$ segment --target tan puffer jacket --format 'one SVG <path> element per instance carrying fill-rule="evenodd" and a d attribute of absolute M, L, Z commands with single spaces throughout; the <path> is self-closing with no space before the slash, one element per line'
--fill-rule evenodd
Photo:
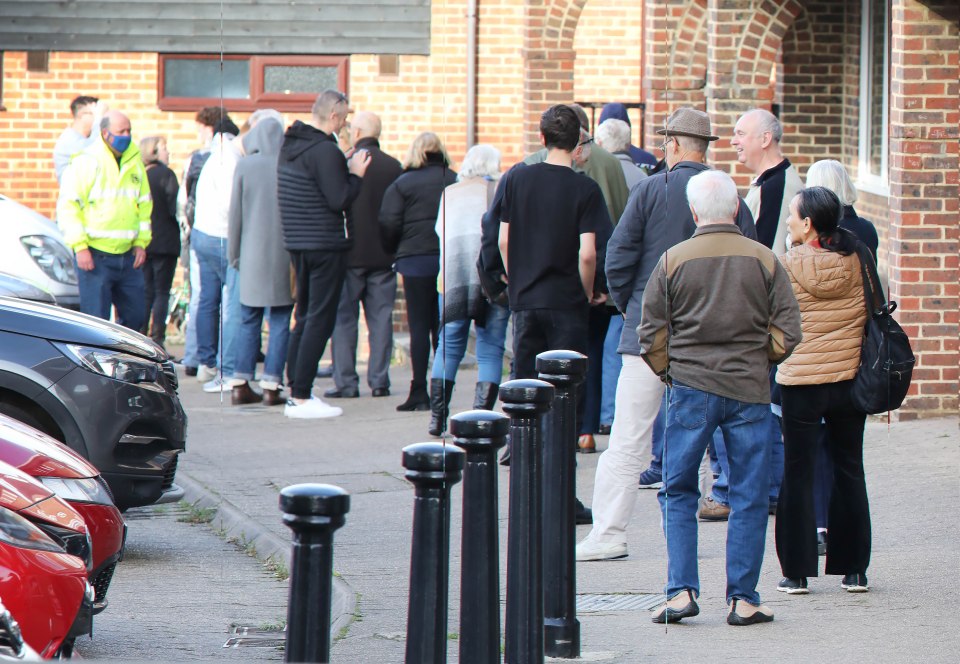
<path fill-rule="evenodd" d="M 852 379 L 859 368 L 861 345 L 866 319 L 862 278 L 859 259 L 856 254 L 847 256 L 803 243 L 781 257 L 800 307 L 803 338 L 791 355 L 779 365 L 776 380 L 783 385 L 827 384 Z"/>

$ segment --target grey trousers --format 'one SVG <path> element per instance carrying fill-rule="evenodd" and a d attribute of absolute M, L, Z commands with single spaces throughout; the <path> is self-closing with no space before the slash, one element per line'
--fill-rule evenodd
<path fill-rule="evenodd" d="M 370 352 L 368 361 L 367 382 L 371 389 L 390 387 L 388 372 L 393 350 L 393 332 L 392 315 L 397 288 L 396 273 L 391 270 L 373 270 L 362 268 L 348 268 L 346 274 L 338 307 L 336 324 L 332 339 L 332 348 L 335 384 L 338 389 L 345 390 L 358 389 L 359 377 L 356 370 L 359 310 L 358 306 L 362 301 L 367 328 Z"/>

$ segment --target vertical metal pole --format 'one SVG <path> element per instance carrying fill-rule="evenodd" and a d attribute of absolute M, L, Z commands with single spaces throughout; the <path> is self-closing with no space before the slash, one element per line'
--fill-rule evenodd
<path fill-rule="evenodd" d="M 554 397 L 554 386 L 540 380 L 523 379 L 506 382 L 499 387 L 504 410 L 510 417 L 510 442 L 511 456 L 508 539 L 505 658 L 506 664 L 541 664 L 544 660 L 543 623 L 542 517 L 541 457 L 543 416 L 551 407 Z"/>
<path fill-rule="evenodd" d="M 290 583 L 285 662 L 329 663 L 333 548 L 333 533 L 344 524 L 350 505 L 350 495 L 339 487 L 321 484 L 299 484 L 284 488 L 280 495 L 280 509 L 284 512 L 283 521 L 293 532 L 294 539 Z"/>
<path fill-rule="evenodd" d="M 405 476 L 415 487 L 411 564 L 405 663 L 410 664 L 442 664 L 446 662 L 449 557 L 450 511 L 449 500 L 451 487 L 459 481 L 464 464 L 464 452 L 455 447 L 434 442 L 414 444 L 403 448 L 402 464 L 407 470 Z"/>
<path fill-rule="evenodd" d="M 461 579 L 459 653 L 459 664 L 489 664 L 500 661 L 500 629 L 499 552 L 497 450 L 505 445 L 510 423 L 505 415 L 490 411 L 474 410 L 454 415 L 449 421 L 455 444 L 466 451 L 466 464 L 463 476 Z"/>
<path fill-rule="evenodd" d="M 543 452 L 543 549 L 545 654 L 552 657 L 575 658 L 580 657 L 580 624 L 576 617 L 575 528 L 575 489 L 577 424 L 576 419 L 578 386 L 584 381 L 589 358 L 574 351 L 557 350 L 538 354 L 536 362 L 539 378 L 552 384 L 555 388 L 553 407 L 547 416 Z"/>

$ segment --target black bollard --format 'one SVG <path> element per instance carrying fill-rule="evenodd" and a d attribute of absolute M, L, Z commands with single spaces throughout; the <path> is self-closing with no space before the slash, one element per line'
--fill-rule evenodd
<path fill-rule="evenodd" d="M 501 384 L 499 394 L 505 412 L 510 416 L 510 443 L 511 455 L 507 566 L 505 664 L 541 664 L 544 660 L 543 625 L 542 516 L 542 430 L 543 416 L 550 408 L 554 398 L 554 386 L 540 380 L 522 379 Z"/>
<path fill-rule="evenodd" d="M 280 493 L 280 509 L 284 512 L 283 521 L 294 532 L 294 539 L 290 581 L 285 662 L 329 662 L 333 560 L 333 533 L 345 523 L 345 515 L 350 509 L 350 495 L 337 486 L 321 484 L 299 484 L 286 487 Z"/>
<path fill-rule="evenodd" d="M 441 664 L 446 663 L 450 517 L 450 488 L 460 480 L 464 462 L 464 452 L 454 446 L 433 442 L 415 444 L 403 448 L 402 464 L 407 470 L 405 476 L 415 487 L 412 548 L 405 663 L 410 664 Z"/>
<path fill-rule="evenodd" d="M 500 636 L 499 549 L 497 451 L 505 445 L 510 423 L 504 414 L 483 410 L 474 410 L 454 415 L 449 422 L 455 444 L 466 451 L 466 463 L 463 480 L 460 628 L 459 643 L 459 664 L 489 664 L 500 661 Z"/>
<path fill-rule="evenodd" d="M 543 564 L 544 586 L 544 638 L 546 655 L 561 658 L 576 658 L 580 656 L 580 624 L 576 617 L 575 535 L 575 489 L 577 424 L 576 420 L 578 387 L 584 380 L 587 370 L 588 358 L 578 352 L 560 350 L 539 353 L 536 362 L 539 378 L 555 386 L 553 406 L 546 419 L 543 453 Z"/>

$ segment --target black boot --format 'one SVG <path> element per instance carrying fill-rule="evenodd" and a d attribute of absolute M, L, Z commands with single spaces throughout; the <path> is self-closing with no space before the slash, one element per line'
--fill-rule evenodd
<path fill-rule="evenodd" d="M 409 395 L 406 401 L 396 407 L 396 410 L 401 412 L 410 411 L 425 411 L 430 409 L 430 402 L 425 385 L 416 383 L 412 381 Z"/>
<path fill-rule="evenodd" d="M 478 382 L 476 385 L 475 398 L 473 408 L 483 410 L 492 410 L 498 398 L 499 385 L 491 382 Z"/>
<path fill-rule="evenodd" d="M 431 417 L 428 432 L 431 436 L 441 436 L 446 429 L 449 409 L 449 405 L 454 387 L 454 383 L 438 379 L 431 379 L 430 384 L 430 401 Z"/>

